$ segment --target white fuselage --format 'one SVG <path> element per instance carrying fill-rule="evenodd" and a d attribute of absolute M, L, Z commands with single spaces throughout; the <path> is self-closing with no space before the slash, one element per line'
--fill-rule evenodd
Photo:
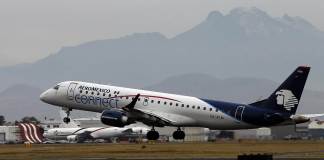
<path fill-rule="evenodd" d="M 120 108 L 130 103 L 135 95 L 140 94 L 140 96 L 134 108 L 149 114 L 157 115 L 162 119 L 170 121 L 172 126 L 185 126 L 204 127 L 212 129 L 239 129 L 256 128 L 256 126 L 242 122 L 226 114 L 200 99 L 195 97 L 164 93 L 143 90 L 104 85 L 75 81 L 67 81 L 59 84 L 57 88 L 52 88 L 44 92 L 41 96 L 42 101 L 58 106 L 73 109 L 97 112 L 101 112 L 107 109 L 116 108 Z"/>
<path fill-rule="evenodd" d="M 83 133 L 88 132 L 89 136 L 93 139 L 109 139 L 113 137 L 117 137 L 134 134 L 146 134 L 148 130 L 147 128 L 141 127 L 131 127 L 133 128 L 126 127 L 122 128 L 116 127 L 97 127 L 83 128 L 78 127 L 74 128 L 54 128 L 49 130 L 45 133 L 42 135 L 46 138 L 52 140 L 69 140 L 69 137 L 71 137 L 83 134 Z"/>

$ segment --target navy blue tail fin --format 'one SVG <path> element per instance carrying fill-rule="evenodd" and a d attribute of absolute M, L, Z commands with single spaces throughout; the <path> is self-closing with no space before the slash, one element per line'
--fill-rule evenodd
<path fill-rule="evenodd" d="M 306 82 L 310 69 L 310 67 L 303 66 L 299 66 L 278 88 L 272 93 L 268 99 L 263 100 L 250 104 L 251 105 L 255 106 L 268 108 L 274 110 L 291 114 L 295 114 Z"/>

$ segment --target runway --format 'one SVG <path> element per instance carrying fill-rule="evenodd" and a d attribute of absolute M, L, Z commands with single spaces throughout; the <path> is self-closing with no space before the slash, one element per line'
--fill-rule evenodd
<path fill-rule="evenodd" d="M 191 143 L 187 142 L 169 143 L 157 143 L 151 144 L 147 143 L 137 144 L 112 144 L 108 143 L 94 144 L 33 144 L 30 148 L 26 148 L 23 144 L 0 145 L 0 159 L 30 159 L 34 160 L 49 159 L 58 159 L 62 160 L 69 159 L 85 159 L 89 160 L 102 159 L 178 159 L 236 159 L 237 155 L 242 154 L 251 154 L 264 153 L 273 154 L 275 159 L 324 159 L 324 141 L 219 141 L 214 143 L 210 142 L 202 143 Z"/>

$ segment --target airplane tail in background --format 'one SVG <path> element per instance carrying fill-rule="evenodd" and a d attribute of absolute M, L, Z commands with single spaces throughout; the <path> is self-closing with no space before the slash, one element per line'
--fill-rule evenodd
<path fill-rule="evenodd" d="M 272 93 L 268 99 L 263 100 L 250 104 L 250 105 L 259 107 L 263 107 L 282 112 L 292 114 L 290 115 L 295 114 L 305 85 L 310 69 L 310 67 L 304 66 L 299 66 L 278 88 Z"/>
<path fill-rule="evenodd" d="M 37 143 L 42 143 L 44 140 L 43 133 L 43 129 L 39 127 L 39 126 L 32 123 L 18 123 L 18 126 L 20 130 L 21 134 L 22 137 L 21 137 L 24 142 Z"/>

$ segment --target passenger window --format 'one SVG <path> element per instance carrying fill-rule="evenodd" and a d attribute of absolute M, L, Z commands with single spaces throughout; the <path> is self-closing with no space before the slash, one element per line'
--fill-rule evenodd
<path fill-rule="evenodd" d="M 168 104 L 166 103 L 168 102 L 164 102 L 164 105 Z"/>
<path fill-rule="evenodd" d="M 197 109 L 200 109 L 200 106 L 198 106 Z"/>
<path fill-rule="evenodd" d="M 187 105 L 187 108 L 189 108 L 189 105 Z"/>
<path fill-rule="evenodd" d="M 111 97 L 111 94 L 109 94 L 109 97 Z"/>
<path fill-rule="evenodd" d="M 206 107 L 203 107 L 203 110 L 206 110 Z"/>
<path fill-rule="evenodd" d="M 94 93 L 95 92 L 91 92 L 92 96 Z"/>
<path fill-rule="evenodd" d="M 176 103 L 176 106 L 178 106 L 178 103 Z"/>
<path fill-rule="evenodd" d="M 82 93 L 82 90 L 80 90 L 80 93 Z"/>
<path fill-rule="evenodd" d="M 86 91 L 86 94 L 88 94 L 88 91 Z"/>
<path fill-rule="evenodd" d="M 154 103 L 154 100 L 151 100 L 151 103 Z"/>
<path fill-rule="evenodd" d="M 172 102 L 170 102 L 170 106 L 172 106 Z"/>
<path fill-rule="evenodd" d="M 160 101 L 158 101 L 158 104 L 160 104 Z"/>
<path fill-rule="evenodd" d="M 181 107 L 184 107 L 184 104 L 182 104 Z"/>
<path fill-rule="evenodd" d="M 192 109 L 195 109 L 195 106 L 192 106 Z"/>
<path fill-rule="evenodd" d="M 212 108 L 209 108 L 210 111 L 212 111 Z"/>
<path fill-rule="evenodd" d="M 103 96 L 105 96 L 105 93 L 103 93 Z"/>
<path fill-rule="evenodd" d="M 140 98 L 138 98 L 138 101 L 140 101 Z"/>
<path fill-rule="evenodd" d="M 97 91 L 97 95 L 100 95 L 99 91 L 98 93 Z"/>
<path fill-rule="evenodd" d="M 144 99 L 144 102 L 148 102 L 148 99 Z"/>

